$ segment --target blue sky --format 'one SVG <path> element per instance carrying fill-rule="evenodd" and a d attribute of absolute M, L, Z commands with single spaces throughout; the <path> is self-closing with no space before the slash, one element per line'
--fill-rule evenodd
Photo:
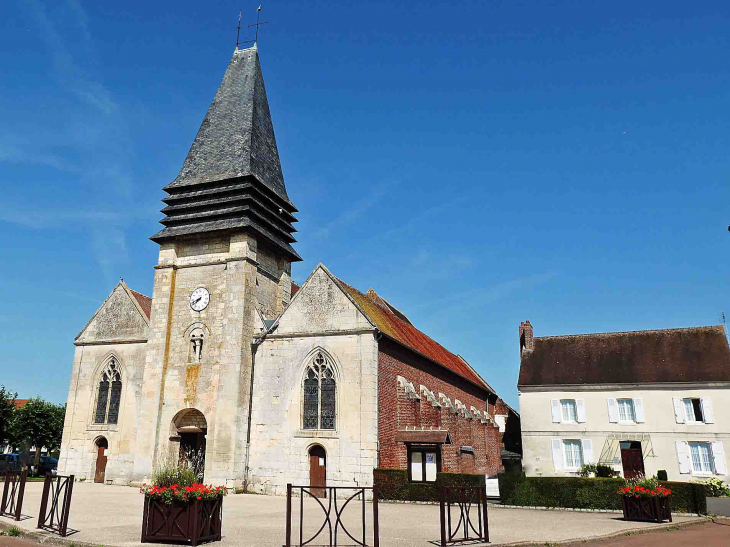
<path fill-rule="evenodd" d="M 368 2 L 314 1 L 264 3 L 259 49 L 288 191 L 300 211 L 297 250 L 305 260 L 293 266 L 294 279 L 301 282 L 319 261 L 361 291 L 372 287 L 406 313 L 418 327 L 471 362 L 510 404 L 517 405 L 518 324 L 529 318 L 540 335 L 720 324 L 721 309 L 730 314 L 728 274 L 730 69 L 728 65 L 730 9 L 726 1 L 584 2 L 580 1 Z M 254 22 L 256 5 L 232 2 L 105 2 L 12 0 L 0 9 L 0 61 L 3 71 L 0 98 L 0 172 L 4 203 L 0 213 L 0 279 L 2 283 L 0 381 L 24 397 L 39 395 L 59 403 L 67 396 L 75 337 L 121 276 L 134 289 L 150 295 L 158 246 L 146 239 L 158 230 L 163 186 L 175 178 L 233 52 L 238 11 L 244 11 L 244 24 Z"/>

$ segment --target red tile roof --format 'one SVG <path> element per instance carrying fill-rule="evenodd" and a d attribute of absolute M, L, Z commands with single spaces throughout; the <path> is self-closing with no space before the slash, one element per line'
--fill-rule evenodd
<path fill-rule="evenodd" d="M 148 319 L 150 319 L 151 313 L 151 309 L 152 299 L 149 297 L 131 289 L 129 290 L 135 298 L 144 312 Z"/>
<path fill-rule="evenodd" d="M 15 406 L 16 410 L 20 409 L 26 405 L 29 401 L 31 399 L 16 399 L 15 402 Z"/>
<path fill-rule="evenodd" d="M 298 291 L 300 290 L 300 286 L 298 285 L 294 282 L 292 282 L 291 285 L 291 297 L 293 298 Z"/>
<path fill-rule="evenodd" d="M 366 295 L 342 281 L 336 278 L 343 290 L 350 296 L 382 333 L 397 342 L 422 355 L 482 388 L 494 394 L 494 391 L 465 361 L 445 348 L 425 334 L 414 327 L 401 312 L 394 313 L 394 309 L 371 289 Z"/>

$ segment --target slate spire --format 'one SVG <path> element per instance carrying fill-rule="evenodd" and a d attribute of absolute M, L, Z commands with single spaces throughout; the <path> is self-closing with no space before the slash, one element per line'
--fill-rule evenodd
<path fill-rule="evenodd" d="M 302 260 L 292 247 L 296 207 L 290 201 L 286 191 L 256 45 L 250 48 L 235 50 L 222 81 L 203 121 L 177 178 L 163 189 L 170 195 L 162 200 L 167 206 L 161 211 L 167 215 L 161 222 L 165 228 L 150 238 L 158 243 L 178 236 L 244 229 L 255 232 L 293 261 Z"/>

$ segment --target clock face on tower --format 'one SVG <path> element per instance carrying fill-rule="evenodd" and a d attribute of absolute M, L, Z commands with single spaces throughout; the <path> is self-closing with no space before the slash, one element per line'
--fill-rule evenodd
<path fill-rule="evenodd" d="M 200 287 L 195 289 L 190 296 L 190 303 L 191 309 L 197 312 L 200 312 L 205 309 L 208 305 L 210 300 L 210 296 L 209 291 L 205 288 Z"/>

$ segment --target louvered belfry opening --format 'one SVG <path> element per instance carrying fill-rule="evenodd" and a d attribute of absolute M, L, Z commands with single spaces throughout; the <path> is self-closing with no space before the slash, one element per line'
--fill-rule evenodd
<path fill-rule="evenodd" d="M 167 216 L 160 221 L 165 228 L 150 238 L 156 242 L 192 235 L 229 231 L 251 231 L 291 261 L 302 260 L 292 246 L 296 208 L 287 195 L 258 55 L 257 46 L 246 49 L 235 51 L 216 94 L 200 127 L 180 172 L 175 180 L 164 188 L 168 195 L 162 201 L 167 205 L 161 212 Z"/>

